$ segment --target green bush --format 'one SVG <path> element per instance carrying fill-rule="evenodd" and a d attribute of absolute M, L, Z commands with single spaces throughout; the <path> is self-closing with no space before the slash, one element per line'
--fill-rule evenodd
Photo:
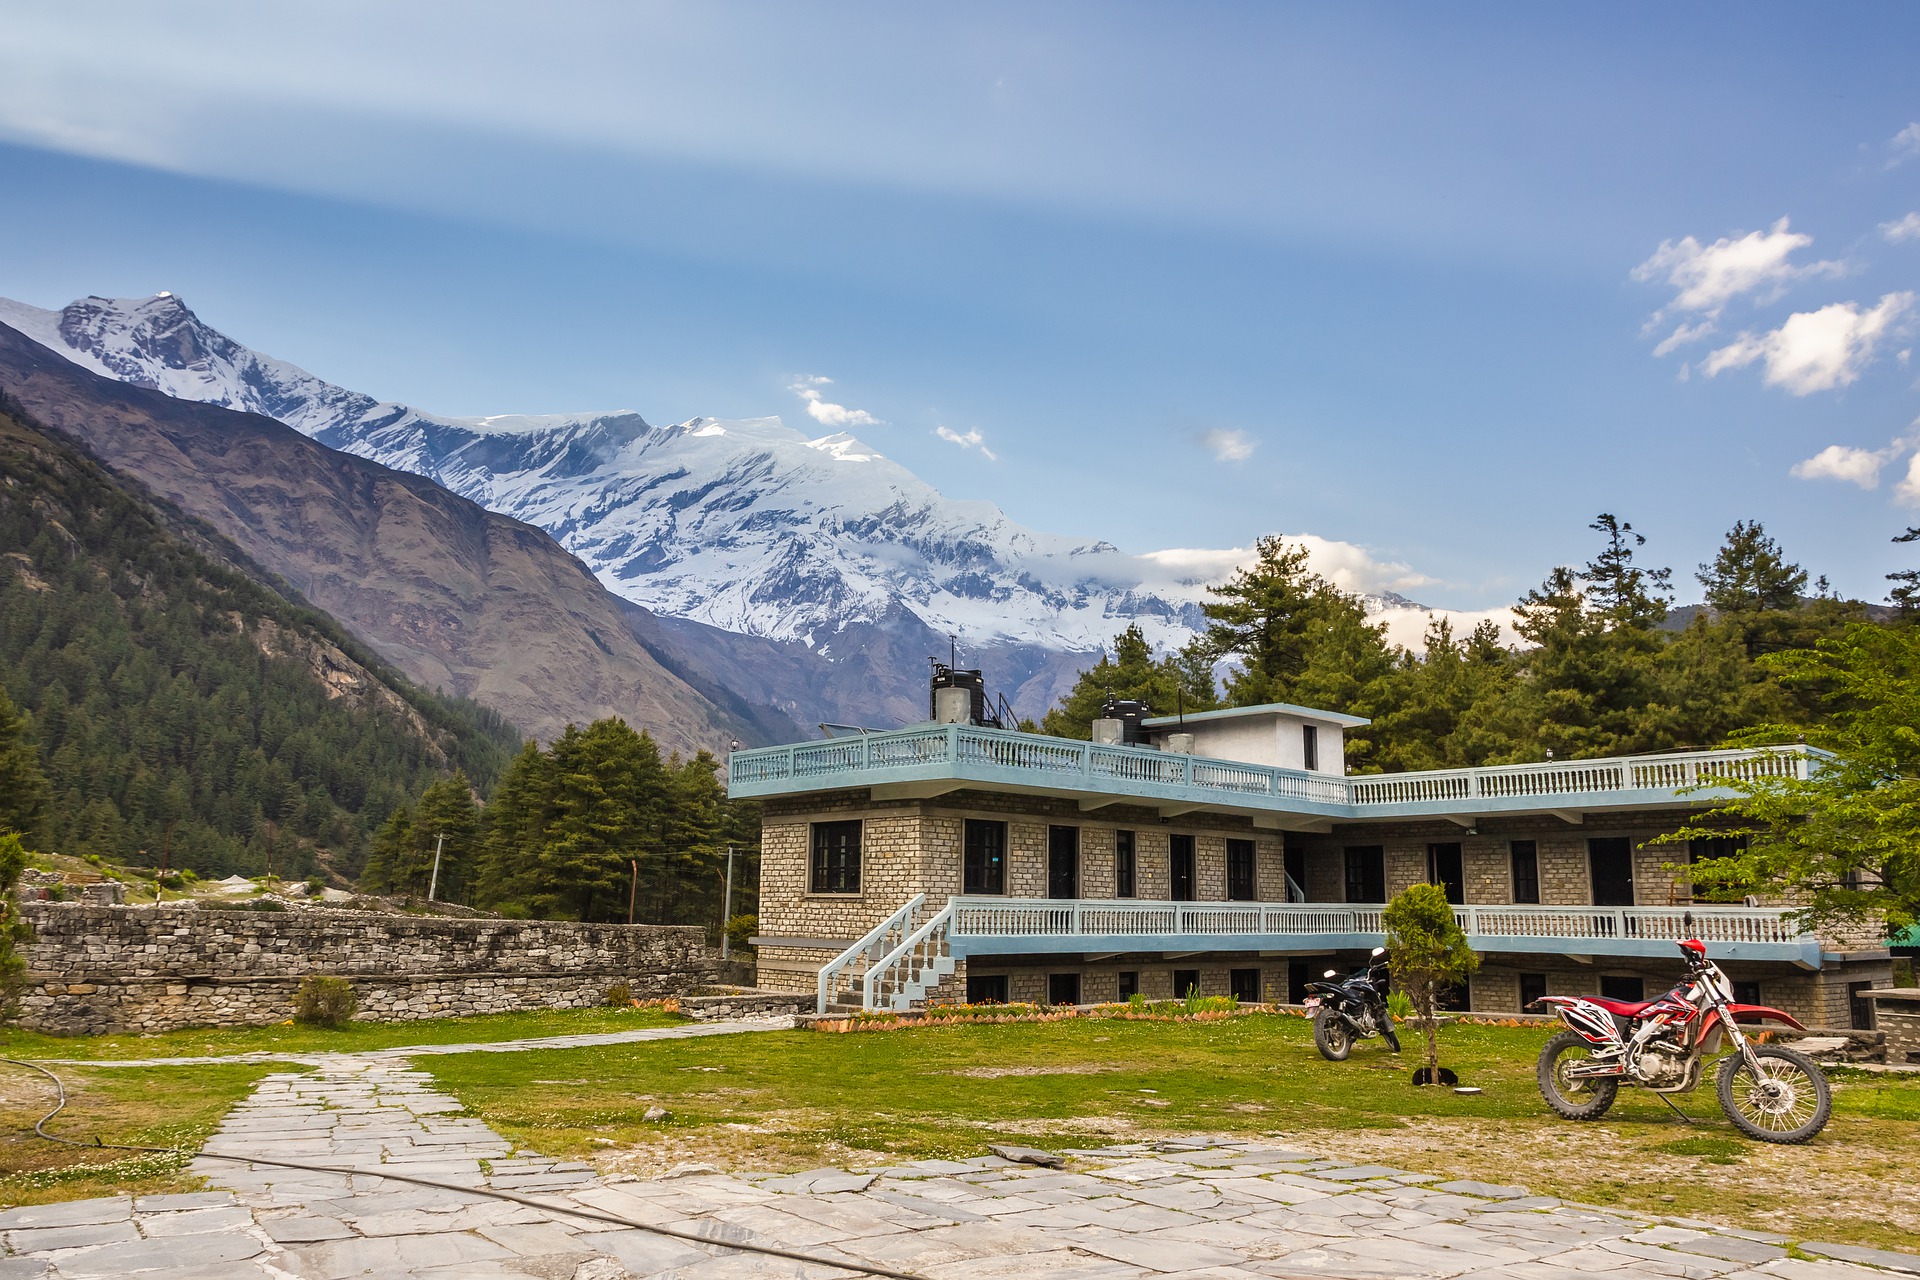
<path fill-rule="evenodd" d="M 746 913 L 733 915 L 726 923 L 725 932 L 731 951 L 752 954 L 753 950 L 749 940 L 758 933 L 757 914 Z"/>
<path fill-rule="evenodd" d="M 1148 1008 L 1148 1001 L 1144 994 L 1137 991 L 1128 996 L 1127 1003 L 1130 1010 L 1134 1012 L 1145 1012 Z"/>
<path fill-rule="evenodd" d="M 306 887 L 310 895 L 317 897 L 323 893 L 326 887 L 324 878 L 317 875 L 307 878 Z"/>
<path fill-rule="evenodd" d="M 186 882 L 181 874 L 169 873 L 159 877 L 158 881 L 163 890 L 178 891 L 184 887 Z"/>
<path fill-rule="evenodd" d="M 1389 992 L 1386 1001 L 1387 1010 L 1397 1021 L 1405 1021 L 1414 1017 L 1416 1012 L 1412 1000 L 1404 991 L 1394 990 Z"/>
<path fill-rule="evenodd" d="M 349 1024 L 357 1007 L 357 998 L 350 984 L 345 979 L 321 975 L 309 975 L 300 984 L 294 1000 L 294 1020 L 303 1025 L 331 1029 L 339 1029 Z"/>
<path fill-rule="evenodd" d="M 629 984 L 625 982 L 617 982 L 607 986 L 602 1002 L 609 1007 L 626 1007 L 631 1005 L 633 1001 L 632 991 Z"/>

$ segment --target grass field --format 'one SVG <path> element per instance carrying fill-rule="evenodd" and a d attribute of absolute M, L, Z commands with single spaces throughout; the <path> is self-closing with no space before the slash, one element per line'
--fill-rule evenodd
<path fill-rule="evenodd" d="M 1330 1154 L 1455 1176 L 1521 1184 L 1569 1199 L 1700 1218 L 1800 1237 L 1909 1247 L 1920 1232 L 1920 1081 L 1840 1073 L 1834 1122 L 1810 1148 L 1780 1148 L 1746 1141 L 1724 1121 L 1707 1091 L 1677 1099 L 1698 1124 L 1682 1123 L 1657 1097 L 1629 1090 L 1603 1122 L 1582 1125 L 1559 1120 L 1546 1110 L 1533 1083 L 1533 1062 L 1547 1029 L 1460 1025 L 1447 1029 L 1443 1060 L 1485 1093 L 1472 1097 L 1409 1085 L 1413 1048 L 1397 1058 L 1369 1041 L 1347 1063 L 1329 1064 L 1315 1055 L 1306 1021 L 1284 1015 L 1252 1015 L 1205 1023 L 1087 1019 L 1040 1024 L 938 1026 L 877 1033 L 773 1033 L 582 1050 L 442 1057 L 429 1065 L 444 1087 L 512 1139 L 551 1155 L 598 1155 L 603 1166 L 646 1174 L 689 1159 L 749 1170 L 883 1163 L 898 1157 L 972 1156 L 1002 1138 L 1059 1147 L 1197 1131 L 1263 1135 Z M 656 1102 L 672 1114 L 651 1124 L 641 1115 Z"/>
<path fill-rule="evenodd" d="M 455 1018 L 389 1023 L 355 1023 L 335 1031 L 284 1024 L 265 1027 L 186 1030 L 151 1036 L 123 1035 L 60 1038 L 11 1028 L 0 1029 L 0 1057 L 31 1059 L 83 1059 L 92 1061 L 173 1057 L 222 1056 L 250 1053 L 356 1052 L 413 1045 L 482 1042 L 635 1029 L 679 1024 L 688 1020 L 650 1008 L 621 1007 L 565 1010 L 546 1010 Z"/>
<path fill-rule="evenodd" d="M 77 1140 L 196 1148 L 217 1126 L 226 1113 L 250 1092 L 258 1078 L 282 1067 L 272 1063 L 101 1070 L 70 1068 L 58 1070 L 68 1092 L 68 1105 L 48 1127 L 54 1133 Z M 200 1180 L 185 1173 L 187 1159 L 62 1145 L 36 1137 L 32 1126 L 55 1104 L 55 1089 L 44 1077 L 18 1067 L 0 1064 L 0 1205 L 22 1205 L 122 1194 L 149 1194 L 198 1189 Z"/>

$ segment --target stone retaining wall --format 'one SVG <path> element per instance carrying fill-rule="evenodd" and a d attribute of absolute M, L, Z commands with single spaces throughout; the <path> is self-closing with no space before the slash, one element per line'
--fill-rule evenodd
<path fill-rule="evenodd" d="M 192 1026 L 264 1025 L 291 1018 L 293 997 L 302 979 L 315 973 L 350 981 L 359 1000 L 358 1020 L 390 1021 L 601 1004 L 610 985 L 625 982 L 636 998 L 686 994 L 716 981 L 721 966 L 697 927 L 613 925 L 425 917 L 327 910 L 272 912 L 28 903 L 21 911 L 35 936 L 22 950 L 28 968 L 19 1003 L 21 1026 L 55 1034 L 162 1031 Z"/>

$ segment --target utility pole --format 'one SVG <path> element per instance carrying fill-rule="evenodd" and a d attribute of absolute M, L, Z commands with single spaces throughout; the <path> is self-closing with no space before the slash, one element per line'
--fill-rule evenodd
<path fill-rule="evenodd" d="M 439 832 L 436 837 L 436 846 L 429 890 L 428 901 L 432 902 L 436 900 L 438 875 L 440 870 L 442 850 L 444 842 L 444 832 Z"/>
<path fill-rule="evenodd" d="M 730 843 L 727 848 L 727 857 L 720 950 L 720 958 L 724 962 L 730 958 L 730 940 L 728 932 L 728 926 L 732 917 L 731 902 L 733 886 L 734 846 Z"/>
<path fill-rule="evenodd" d="M 631 873 L 629 911 L 629 925 L 634 924 L 637 898 L 637 859 L 630 859 Z"/>

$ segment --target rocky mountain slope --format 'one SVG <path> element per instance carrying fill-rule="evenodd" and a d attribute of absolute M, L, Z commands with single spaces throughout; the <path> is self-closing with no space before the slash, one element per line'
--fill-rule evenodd
<path fill-rule="evenodd" d="M 456 493 L 549 531 L 621 598 L 690 627 L 666 627 L 664 644 L 698 638 L 674 659 L 690 671 L 727 672 L 731 689 L 754 702 L 778 702 L 797 718 L 886 721 L 919 704 L 924 659 L 958 637 L 968 664 L 983 666 L 1024 712 L 1042 711 L 1088 657 L 1131 622 L 1159 643 L 1181 644 L 1201 626 L 1205 584 L 1228 571 L 1221 553 L 1123 553 L 1111 544 L 1042 533 L 1017 525 L 990 503 L 951 500 L 863 442 L 843 432 L 814 438 L 772 419 L 651 424 L 633 412 L 449 419 L 338 387 L 284 361 L 252 351 L 201 322 L 178 298 L 165 294 L 147 299 L 82 299 L 57 312 L 0 300 L 0 318 L 82 367 L 171 395 L 271 416 L 332 447 L 434 479 Z M 1381 591 L 1371 603 L 1416 639 L 1425 613 L 1398 595 Z M 773 642 L 771 646 L 717 640 L 699 626 Z"/>
<path fill-rule="evenodd" d="M 270 418 L 177 398 L 88 371 L 9 327 L 0 326 L 0 384 L 35 417 L 83 442 L 95 455 L 223 534 L 319 608 L 334 616 L 413 681 L 481 701 L 541 738 L 598 716 L 621 715 L 675 750 L 724 749 L 732 737 L 763 740 L 793 734 L 792 725 L 741 702 L 726 709 L 671 671 L 635 636 L 632 614 L 546 533 L 449 493 L 432 481 L 328 448 Z"/>

